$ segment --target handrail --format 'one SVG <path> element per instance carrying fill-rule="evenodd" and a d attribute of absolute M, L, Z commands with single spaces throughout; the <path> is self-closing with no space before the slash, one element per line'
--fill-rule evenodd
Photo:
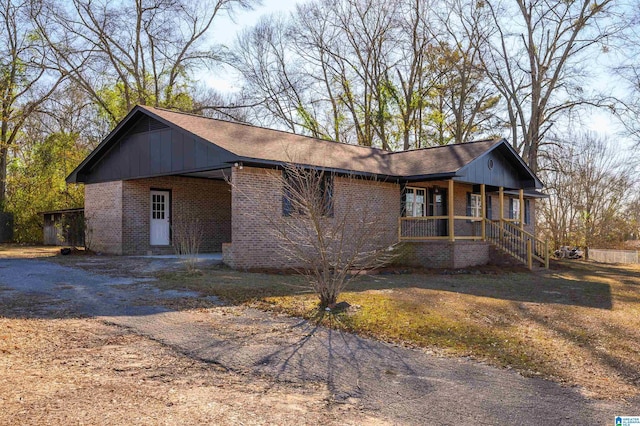
<path fill-rule="evenodd" d="M 485 222 L 488 226 L 487 239 L 493 244 L 521 262 L 526 263 L 526 253 L 523 252 L 524 256 L 519 253 L 522 249 L 520 242 L 521 239 L 515 234 L 505 229 L 500 222 L 497 223 L 490 221 Z"/>
<path fill-rule="evenodd" d="M 549 261 L 548 242 L 538 239 L 532 234 L 513 224 L 512 221 L 502 219 L 497 222 L 499 226 L 495 222 L 489 221 L 485 221 L 493 232 L 489 232 L 491 242 L 495 245 L 515 258 L 523 262 L 531 269 L 533 259 L 543 264 L 545 268 L 549 269 Z M 495 238 L 496 229 L 498 230 L 500 238 Z M 511 239 L 505 240 L 505 236 Z"/>

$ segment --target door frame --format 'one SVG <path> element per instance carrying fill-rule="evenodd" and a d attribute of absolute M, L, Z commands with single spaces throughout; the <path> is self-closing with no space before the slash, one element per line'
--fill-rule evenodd
<path fill-rule="evenodd" d="M 448 193 L 448 189 L 444 188 L 438 187 L 438 193 L 435 192 L 435 187 L 431 187 L 430 191 L 432 195 L 432 206 L 431 216 L 447 216 L 449 212 Z M 448 235 L 448 219 L 437 219 L 437 230 L 438 236 L 444 236 Z M 439 197 L 440 201 L 438 202 L 436 201 L 436 197 Z"/>
<path fill-rule="evenodd" d="M 148 207 L 149 227 L 148 226 L 149 234 L 149 245 L 152 247 L 166 247 L 171 246 L 172 242 L 172 216 L 173 218 L 172 209 L 172 190 L 164 188 L 153 188 L 153 187 L 149 189 L 149 203 Z M 167 205 L 166 213 L 168 216 L 168 244 L 151 244 L 151 239 L 152 235 L 151 231 L 152 209 L 152 196 L 154 191 L 167 193 L 168 196 L 166 201 Z"/>

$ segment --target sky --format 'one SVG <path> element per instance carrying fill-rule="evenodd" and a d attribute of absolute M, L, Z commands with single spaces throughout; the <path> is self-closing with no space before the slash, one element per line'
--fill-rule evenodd
<path fill-rule="evenodd" d="M 219 20 L 215 23 L 215 28 L 212 35 L 212 43 L 221 44 L 231 46 L 236 38 L 244 28 L 250 27 L 257 23 L 261 16 L 276 12 L 281 13 L 288 13 L 294 10 L 297 3 L 302 3 L 290 0 L 262 0 L 262 5 L 250 11 L 242 11 L 234 12 L 233 19 L 226 16 L 221 16 Z M 215 70 L 206 72 L 201 79 L 209 86 L 219 91 L 224 92 L 239 90 L 240 86 L 237 82 L 237 78 L 228 70 L 215 68 Z"/>

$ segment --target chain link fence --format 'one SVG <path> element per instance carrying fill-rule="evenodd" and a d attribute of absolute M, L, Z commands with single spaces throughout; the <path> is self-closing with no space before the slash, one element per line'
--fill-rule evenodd
<path fill-rule="evenodd" d="M 594 261 L 606 263 L 640 264 L 640 252 L 635 250 L 621 250 L 589 249 L 589 259 Z"/>

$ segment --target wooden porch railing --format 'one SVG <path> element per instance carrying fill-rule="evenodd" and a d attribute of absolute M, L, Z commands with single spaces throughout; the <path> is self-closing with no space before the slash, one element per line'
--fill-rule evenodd
<path fill-rule="evenodd" d="M 430 216 L 426 217 L 399 217 L 398 233 L 399 241 L 444 240 L 449 239 L 448 228 L 448 216 Z"/>
<path fill-rule="evenodd" d="M 549 266 L 549 254 L 547 241 L 540 240 L 531 234 L 523 230 L 519 226 L 508 220 L 490 221 L 485 221 L 487 240 L 500 249 L 526 264 L 531 270 L 533 266 L 533 260 L 540 262 L 547 270 Z"/>
<path fill-rule="evenodd" d="M 472 235 L 456 235 L 455 230 L 452 236 L 449 230 L 452 219 L 447 216 L 430 216 L 426 217 L 400 217 L 398 224 L 398 241 L 461 240 L 483 240 L 487 241 L 526 265 L 532 270 L 534 260 L 539 262 L 547 268 L 549 267 L 549 254 L 547 242 L 536 238 L 531 234 L 523 230 L 512 220 L 501 219 L 497 221 L 493 221 L 482 218 L 463 216 L 454 216 L 453 225 L 455 229 L 455 221 L 462 220 L 471 224 L 468 229 Z"/>

